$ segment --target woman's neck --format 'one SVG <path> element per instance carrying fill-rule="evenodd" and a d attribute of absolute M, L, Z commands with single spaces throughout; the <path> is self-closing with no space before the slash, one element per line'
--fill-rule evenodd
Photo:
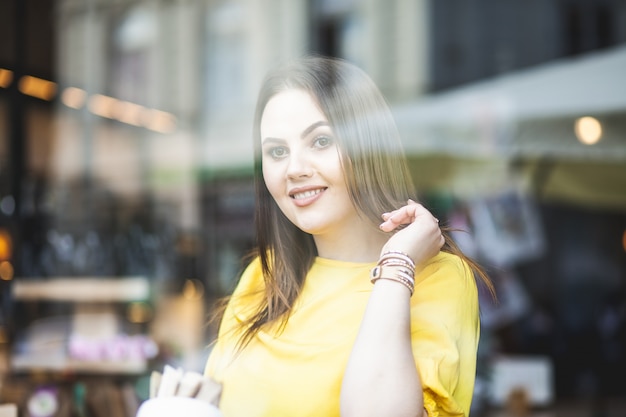
<path fill-rule="evenodd" d="M 374 262 L 379 258 L 382 247 L 388 239 L 388 236 L 376 228 L 368 225 L 365 227 L 355 228 L 346 233 L 336 234 L 332 236 L 324 235 L 313 235 L 319 256 L 324 258 L 344 261 L 349 262 Z"/>

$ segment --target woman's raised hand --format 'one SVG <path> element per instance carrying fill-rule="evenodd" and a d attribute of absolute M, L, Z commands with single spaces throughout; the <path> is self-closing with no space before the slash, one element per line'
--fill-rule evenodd
<path fill-rule="evenodd" d="M 401 225 L 407 225 L 392 235 L 382 249 L 382 253 L 393 251 L 400 251 L 410 256 L 418 267 L 423 263 L 437 254 L 445 242 L 437 219 L 425 208 L 421 205 L 411 200 L 409 200 L 405 206 L 391 212 L 382 214 L 384 222 L 380 225 L 380 229 L 386 232 L 391 232 L 398 229 Z"/>

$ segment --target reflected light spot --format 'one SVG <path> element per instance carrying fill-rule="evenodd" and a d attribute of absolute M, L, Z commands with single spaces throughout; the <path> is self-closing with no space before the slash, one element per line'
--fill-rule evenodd
<path fill-rule="evenodd" d="M 188 300 L 196 300 L 202 298 L 204 294 L 204 286 L 199 280 L 195 279 L 187 279 L 184 285 L 182 292 L 183 297 Z"/>
<path fill-rule="evenodd" d="M 5 281 L 9 281 L 13 279 L 14 275 L 14 269 L 12 265 L 9 261 L 2 261 L 4 262 L 0 262 L 0 279 Z"/>
<path fill-rule="evenodd" d="M 584 144 L 588 145 L 592 145 L 596 143 L 601 139 L 602 133 L 602 127 L 599 121 L 592 117 L 583 117 L 576 120 L 575 125 L 575 133 L 579 141 Z"/>
<path fill-rule="evenodd" d="M 115 107 L 115 117 L 118 121 L 135 126 L 141 126 L 142 122 L 143 114 L 145 110 L 143 106 L 133 103 L 125 101 L 119 101 Z"/>
<path fill-rule="evenodd" d="M 7 88 L 9 87 L 13 80 L 13 72 L 10 70 L 2 68 L 0 68 L 0 88 Z"/>
<path fill-rule="evenodd" d="M 624 230 L 622 238 L 622 243 L 624 251 L 626 252 L 626 230 Z"/>
<path fill-rule="evenodd" d="M 80 109 L 85 104 L 87 93 L 86 95 L 86 91 L 79 88 L 73 87 L 67 87 L 63 92 L 61 96 L 61 101 L 68 107 L 76 109 Z"/>
<path fill-rule="evenodd" d="M 150 305 L 144 302 L 133 302 L 128 305 L 126 312 L 126 316 L 129 322 L 138 324 L 147 322 L 151 320 L 153 316 L 153 311 Z"/>
<path fill-rule="evenodd" d="M 113 119 L 115 114 L 115 110 L 118 100 L 112 97 L 107 96 L 99 94 L 91 96 L 88 105 L 89 110 L 94 114 L 106 118 Z"/>
<path fill-rule="evenodd" d="M 0 261 L 5 261 L 11 258 L 12 254 L 12 240 L 10 234 L 5 229 L 0 229 Z"/>
<path fill-rule="evenodd" d="M 49 101 L 53 99 L 56 92 L 57 85 L 54 82 L 31 76 L 24 76 L 20 79 L 18 88 L 23 94 Z"/>
<path fill-rule="evenodd" d="M 145 127 L 156 132 L 163 133 L 170 133 L 174 131 L 176 127 L 176 120 L 175 116 L 169 113 L 163 111 L 157 110 L 152 110 L 148 112 L 147 111 L 144 123 Z"/>

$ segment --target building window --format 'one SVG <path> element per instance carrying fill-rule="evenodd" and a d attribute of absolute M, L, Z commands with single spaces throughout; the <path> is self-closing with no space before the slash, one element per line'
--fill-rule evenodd
<path fill-rule="evenodd" d="M 355 45 L 355 30 L 358 30 L 359 25 L 355 13 L 355 0 L 349 0 L 331 1 L 329 0 L 310 0 L 309 4 L 310 52 L 324 55 L 351 59 L 355 49 L 358 49 L 358 45 Z"/>

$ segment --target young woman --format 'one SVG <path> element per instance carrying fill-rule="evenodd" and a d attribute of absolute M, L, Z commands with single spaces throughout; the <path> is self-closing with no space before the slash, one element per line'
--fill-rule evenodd
<path fill-rule="evenodd" d="M 475 265 L 463 256 L 441 230 L 437 220 L 423 206 L 410 199 L 414 192 L 396 128 L 384 99 L 367 75 L 348 62 L 322 57 L 304 57 L 267 75 L 260 91 L 254 122 L 257 250 L 225 309 L 217 339 L 206 366 L 206 374 L 224 385 L 219 407 L 226 417 L 281 416 L 468 416 L 473 391 L 479 326 Z"/>

